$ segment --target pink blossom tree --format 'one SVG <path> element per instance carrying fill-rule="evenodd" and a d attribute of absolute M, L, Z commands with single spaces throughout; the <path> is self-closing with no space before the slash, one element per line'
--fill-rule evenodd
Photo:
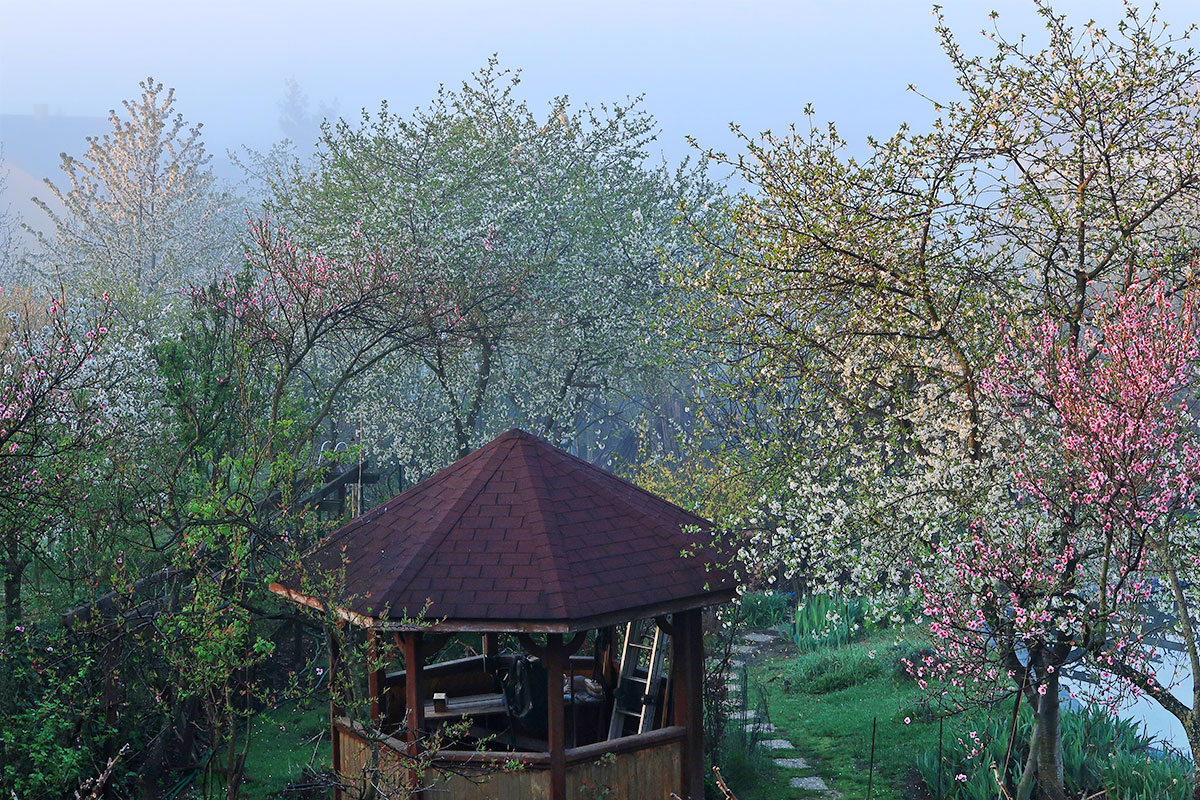
<path fill-rule="evenodd" d="M 24 292 L 0 289 L 0 394 L 0 571 L 3 575 L 5 626 L 11 632 L 23 623 L 23 592 L 26 570 L 42 553 L 42 548 L 75 500 L 62 491 L 70 485 L 60 473 L 73 456 L 89 447 L 102 435 L 101 408 L 95 394 L 88 391 L 101 383 L 104 375 L 94 362 L 107 336 L 113 312 L 106 296 L 89 310 L 66 307 L 61 297 L 48 297 L 43 303 Z"/>
<path fill-rule="evenodd" d="M 1028 797 L 1035 783 L 1063 770 L 1058 727 L 1060 681 L 1064 667 L 1075 664 L 1095 675 L 1099 699 L 1113 702 L 1124 691 L 1148 695 L 1181 721 L 1194 751 L 1200 753 L 1200 720 L 1194 717 L 1200 696 L 1188 705 L 1171 694 L 1170 680 L 1156 674 L 1157 657 L 1168 640 L 1181 645 L 1194 675 L 1200 666 L 1193 611 L 1197 599 L 1192 588 L 1200 556 L 1193 518 L 1200 475 L 1200 439 L 1192 400 L 1200 343 L 1196 290 L 1172 292 L 1161 281 L 1133 281 L 1098 296 L 1090 326 L 1075 334 L 1046 319 L 1026 336 L 1009 330 L 996 367 L 984 381 L 1011 450 L 1005 476 L 1013 502 L 1002 517 L 972 522 L 969 537 L 937 550 L 948 569 L 917 573 L 914 580 L 936 645 L 934 653 L 909 668 L 922 684 L 942 693 L 995 699 L 1016 687 L 1034 709 L 1033 747 L 1015 788 L 1017 797 Z"/>
<path fill-rule="evenodd" d="M 1156 673 L 1157 655 L 1167 641 L 1181 645 L 1193 675 L 1200 674 L 1200 657 L 1193 613 L 1197 600 L 1194 588 L 1200 556 L 1195 519 L 1197 488 L 1200 484 L 1200 430 L 1194 394 L 1200 354 L 1200 296 L 1194 288 L 1174 293 L 1161 281 L 1153 279 L 1108 292 L 1096 303 L 1092 329 L 1084 332 L 1078 347 L 1056 347 L 1050 327 L 1044 325 L 1034 341 L 1046 370 L 1034 383 L 1009 395 L 1019 413 L 1039 415 L 1053 430 L 1066 468 L 1050 476 L 1018 472 L 1019 483 L 1051 517 L 1077 520 L 1077 546 L 1085 549 L 1088 611 L 1078 644 L 1102 681 L 1117 680 L 1136 694 L 1147 694 L 1182 723 L 1194 754 L 1200 753 L 1199 696 L 1194 694 L 1190 707 L 1172 694 L 1169 683 Z M 1167 615 L 1154 614 L 1156 607 L 1166 607 Z"/>

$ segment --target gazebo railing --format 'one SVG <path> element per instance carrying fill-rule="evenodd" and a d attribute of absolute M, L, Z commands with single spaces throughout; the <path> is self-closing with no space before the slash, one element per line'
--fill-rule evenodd
<path fill-rule="evenodd" d="M 683 779 L 679 768 L 686 735 L 684 726 L 672 726 L 648 732 L 566 749 L 568 800 L 583 800 L 606 788 L 623 797 L 665 797 L 680 790 Z M 429 754 L 422 797 L 450 800 L 486 800 L 493 797 L 508 800 L 528 800 L 548 796 L 551 763 L 550 752 L 519 752 L 475 750 L 444 750 Z M 407 743 L 369 729 L 344 717 L 335 720 L 338 771 L 348 783 L 362 783 L 370 779 L 386 787 L 403 785 L 410 780 L 408 769 L 412 764 L 404 754 Z M 378 746 L 378 758 L 372 766 L 371 746 Z"/>

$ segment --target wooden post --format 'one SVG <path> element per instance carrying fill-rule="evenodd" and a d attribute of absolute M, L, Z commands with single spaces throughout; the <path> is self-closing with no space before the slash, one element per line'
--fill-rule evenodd
<path fill-rule="evenodd" d="M 547 674 L 548 710 L 548 747 L 550 758 L 550 800 L 566 800 L 565 723 L 563 688 L 565 652 L 562 634 L 550 634 L 547 638 L 545 657 Z"/>
<path fill-rule="evenodd" d="M 499 654 L 498 639 L 498 634 L 493 632 L 483 633 L 482 647 L 484 656 L 495 656 Z"/>
<path fill-rule="evenodd" d="M 704 796 L 704 777 L 705 773 L 703 727 L 703 675 L 704 653 L 701 611 L 697 609 L 675 614 L 672 621 L 675 661 L 674 665 L 673 694 L 674 724 L 685 728 L 686 732 L 681 766 L 682 792 L 685 800 L 702 800 Z"/>
<path fill-rule="evenodd" d="M 565 668 L 570 656 L 579 650 L 586 639 L 586 631 L 580 631 L 567 643 L 562 634 L 548 634 L 546 647 L 539 647 L 527 633 L 518 633 L 517 638 L 526 651 L 543 660 L 547 673 L 547 723 L 548 749 L 550 758 L 551 788 L 549 800 L 566 800 L 565 723 L 563 688 Z"/>
<path fill-rule="evenodd" d="M 404 738 L 407 744 L 406 751 L 409 758 L 415 760 L 420 757 L 421 741 L 425 726 L 424 707 L 423 666 L 425 657 L 423 637 L 420 631 L 409 631 L 402 636 L 402 646 L 405 669 L 406 727 Z M 419 784 L 421 776 L 416 768 L 409 768 L 408 773 L 408 783 L 412 791 L 412 797 L 418 798 L 423 796 Z"/>
<path fill-rule="evenodd" d="M 342 780 L 339 729 L 336 722 L 337 717 L 341 714 L 342 708 L 338 702 L 340 687 L 339 675 L 341 668 L 341 639 L 345 630 L 345 622 L 340 622 L 328 629 L 327 638 L 329 649 L 329 667 L 328 682 L 330 701 L 330 716 L 333 771 L 337 782 L 334 792 L 334 800 L 342 800 L 344 795 L 341 789 Z"/>
<path fill-rule="evenodd" d="M 422 675 L 424 658 L 422 634 L 416 631 L 411 631 L 403 634 L 403 653 L 405 665 L 406 721 L 406 729 L 404 738 L 408 745 L 407 751 L 410 756 L 416 756 L 419 751 L 419 742 L 425 725 L 424 714 L 424 696 Z"/>

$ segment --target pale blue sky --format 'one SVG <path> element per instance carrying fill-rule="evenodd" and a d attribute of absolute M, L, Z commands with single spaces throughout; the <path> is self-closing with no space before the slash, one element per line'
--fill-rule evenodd
<path fill-rule="evenodd" d="M 925 102 L 904 90 L 910 82 L 937 97 L 953 93 L 952 79 L 933 30 L 932 4 L 923 0 L 798 0 L 794 2 L 629 2 L 391 2 L 356 0 L 338 3 L 213 0 L 190 4 L 145 0 L 0 0 L 0 113 L 29 113 L 35 103 L 48 104 L 51 113 L 99 115 L 137 93 L 137 82 L 149 74 L 177 89 L 177 107 L 189 121 L 203 121 L 211 150 L 247 142 L 260 147 L 279 137 L 277 104 L 290 75 L 316 100 L 337 98 L 342 115 L 387 98 L 394 110 L 407 110 L 431 98 L 439 82 L 458 84 L 497 51 L 503 65 L 522 69 L 524 94 L 537 108 L 555 93 L 594 103 L 642 93 L 661 126 L 660 146 L 673 161 L 687 151 L 682 138 L 690 133 L 709 146 L 731 147 L 727 123 L 737 120 L 747 131 L 778 130 L 799 119 L 805 102 L 814 103 L 820 120 L 836 120 L 852 143 L 871 133 L 887 136 L 905 118 L 920 126 L 931 116 Z M 982 50 L 986 44 L 976 34 L 994 7 L 1006 32 L 1040 31 L 1028 0 L 943 0 L 947 15 L 969 49 Z M 1072 0 L 1056 5 L 1082 24 L 1090 14 L 1114 26 L 1122 10 L 1116 0 Z M 1164 0 L 1162 16 L 1178 30 L 1200 17 L 1199 0 Z"/>

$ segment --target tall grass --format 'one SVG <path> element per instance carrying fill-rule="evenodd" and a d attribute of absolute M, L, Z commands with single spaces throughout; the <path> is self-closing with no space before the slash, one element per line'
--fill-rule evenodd
<path fill-rule="evenodd" d="M 792 629 L 792 638 L 798 648 L 803 652 L 826 648 L 845 646 L 864 631 L 865 605 L 861 599 L 851 599 L 837 598 L 826 595 L 813 595 L 797 605 L 793 618 Z"/>
<path fill-rule="evenodd" d="M 724 739 L 717 759 L 724 778 L 733 791 L 738 794 L 761 788 L 764 781 L 770 782 L 775 779 L 775 770 L 771 753 L 760 746 L 762 734 L 758 726 L 753 724 L 748 727 L 740 715 L 730 720 L 728 734 Z M 752 707 L 756 710 L 755 720 L 769 720 L 769 709 L 766 693 L 756 686 L 756 700 Z M 747 691 L 742 697 L 748 697 L 749 686 L 745 681 L 747 676 L 743 673 L 743 685 Z M 742 699 L 741 711 L 750 707 L 748 699 Z"/>
<path fill-rule="evenodd" d="M 1151 740 L 1130 721 L 1114 717 L 1100 709 L 1064 710 L 1062 718 L 1064 777 L 1069 797 L 1091 796 L 1102 790 L 1108 800 L 1184 800 L 1190 796 L 1190 765 L 1180 758 L 1154 756 Z M 948 800 L 995 800 L 999 794 L 990 764 L 1003 765 L 1011 733 L 1010 716 L 998 707 L 994 713 L 975 712 L 948 725 L 939 774 L 937 749 L 928 750 L 918 757 L 918 768 L 931 796 Z M 1021 712 L 1007 772 L 1010 785 L 1016 785 L 1027 755 L 1032 716 L 1026 706 Z M 968 749 L 976 747 L 981 751 L 969 759 Z"/>

